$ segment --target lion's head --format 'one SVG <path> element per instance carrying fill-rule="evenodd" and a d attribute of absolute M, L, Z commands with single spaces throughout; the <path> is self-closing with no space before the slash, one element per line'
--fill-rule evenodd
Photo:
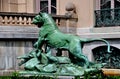
<path fill-rule="evenodd" d="M 51 15 L 50 15 L 46 13 L 42 13 L 40 12 L 39 14 L 34 17 L 32 23 L 36 25 L 40 25 L 47 24 L 51 25 L 52 24 L 56 24 Z"/>
<path fill-rule="evenodd" d="M 42 26 L 44 22 L 43 19 L 45 18 L 42 17 L 42 13 L 40 13 L 34 17 L 32 23 L 39 26 Z"/>

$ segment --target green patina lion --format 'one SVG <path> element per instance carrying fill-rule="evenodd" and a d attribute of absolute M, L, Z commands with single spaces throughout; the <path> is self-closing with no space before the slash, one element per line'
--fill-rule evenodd
<path fill-rule="evenodd" d="M 42 46 L 45 44 L 48 46 L 46 47 L 51 47 L 56 49 L 57 51 L 58 49 L 58 53 L 61 49 L 61 51 L 64 50 L 68 50 L 68 51 L 70 54 L 70 59 L 74 61 L 75 61 L 79 60 L 83 62 L 82 65 L 83 67 L 87 67 L 89 66 L 89 62 L 88 58 L 84 55 L 83 56 L 82 49 L 83 44 L 82 46 L 83 42 L 84 43 L 93 41 L 98 40 L 105 42 L 108 46 L 107 52 L 110 52 L 110 46 L 108 42 L 106 40 L 102 39 L 87 39 L 81 38 L 77 36 L 70 34 L 65 34 L 61 32 L 58 28 L 56 24 L 50 15 L 46 13 L 39 13 L 39 14 L 35 16 L 33 20 L 33 24 L 39 25 L 37 26 L 40 27 L 39 36 L 38 40 L 37 41 L 34 45 L 35 48 L 38 49 L 42 50 Z M 79 63 L 81 63 L 80 61 Z"/>

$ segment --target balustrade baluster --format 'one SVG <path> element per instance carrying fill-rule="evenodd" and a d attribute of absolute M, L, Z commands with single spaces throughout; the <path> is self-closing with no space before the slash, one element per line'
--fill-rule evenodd
<path fill-rule="evenodd" d="M 22 17 L 19 17 L 19 25 L 22 25 Z"/>
<path fill-rule="evenodd" d="M 27 25 L 27 18 L 25 16 L 23 19 L 24 25 Z"/>
<path fill-rule="evenodd" d="M 11 15 L 9 18 L 9 24 L 12 25 L 14 24 L 12 22 L 13 18 Z"/>
<path fill-rule="evenodd" d="M 55 19 L 56 24 L 58 25 L 58 19 Z"/>
<path fill-rule="evenodd" d="M 7 25 L 8 23 L 8 18 L 9 17 L 5 16 L 3 22 L 3 24 Z"/>
<path fill-rule="evenodd" d="M 2 16 L 2 24 L 6 23 L 5 22 L 4 18 Z"/>
<path fill-rule="evenodd" d="M 2 16 L 0 16 L 0 25 L 2 25 Z"/>
<path fill-rule="evenodd" d="M 29 16 L 28 21 L 28 25 L 31 25 L 32 20 L 31 19 Z"/>
<path fill-rule="evenodd" d="M 18 24 L 17 21 L 17 17 L 15 15 L 14 20 L 14 24 L 17 25 Z"/>

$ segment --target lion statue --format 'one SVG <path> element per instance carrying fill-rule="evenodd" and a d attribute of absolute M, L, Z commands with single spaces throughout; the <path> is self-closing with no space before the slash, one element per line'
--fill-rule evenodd
<path fill-rule="evenodd" d="M 90 42 L 98 40 L 98 41 L 102 41 L 106 43 L 108 47 L 107 50 L 107 52 L 110 52 L 110 46 L 108 42 L 106 40 L 102 39 L 93 39 L 93 38 L 91 39 L 81 38 L 78 36 L 77 36 L 70 34 L 65 34 L 61 32 L 58 28 L 56 24 L 51 16 L 52 15 L 50 15 L 46 13 L 40 13 L 34 17 L 33 20 L 33 24 L 38 25 L 38 26 L 40 29 L 39 33 L 39 37 L 37 41 L 34 45 L 34 47 L 41 50 L 43 45 L 45 44 L 48 46 L 46 47 L 54 48 L 59 51 L 60 50 L 66 50 L 68 51 L 70 55 L 70 59 L 74 60 L 73 59 L 75 60 L 73 61 L 78 60 L 80 60 L 84 62 L 83 65 L 83 67 L 87 67 L 89 66 L 89 62 L 88 58 L 84 55 L 82 51 L 83 43 Z"/>

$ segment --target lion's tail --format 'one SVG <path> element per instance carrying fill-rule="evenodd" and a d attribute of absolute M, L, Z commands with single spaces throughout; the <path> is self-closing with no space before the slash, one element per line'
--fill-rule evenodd
<path fill-rule="evenodd" d="M 109 42 L 103 39 L 100 40 L 104 42 L 107 44 L 107 52 L 110 53 L 111 51 L 110 50 L 110 46 Z"/>
<path fill-rule="evenodd" d="M 103 39 L 87 39 L 86 43 L 87 42 L 98 41 L 102 41 L 106 43 L 107 45 L 107 52 L 110 53 L 111 51 L 110 50 L 110 46 L 109 42 Z"/>

